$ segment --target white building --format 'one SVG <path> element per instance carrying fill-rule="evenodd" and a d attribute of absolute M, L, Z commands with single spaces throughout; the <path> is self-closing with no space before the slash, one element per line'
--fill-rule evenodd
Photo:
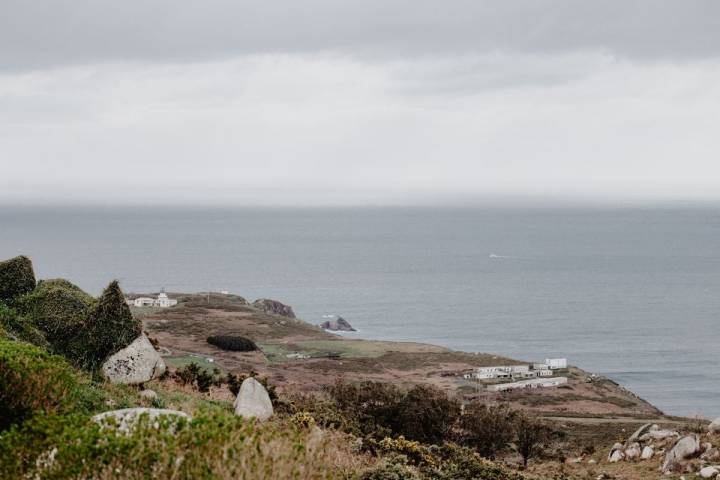
<path fill-rule="evenodd" d="M 167 295 L 163 290 L 158 296 L 156 303 L 158 307 L 165 308 L 176 305 L 177 304 L 177 300 L 173 299 L 169 299 Z"/>
<path fill-rule="evenodd" d="M 562 369 L 566 369 L 567 367 L 567 359 L 565 358 L 547 358 L 549 359 L 545 359 L 545 362 L 551 370 Z"/>
<path fill-rule="evenodd" d="M 167 294 L 163 290 L 158 296 L 157 298 L 145 297 L 139 297 L 132 300 L 126 300 L 128 305 L 138 307 L 156 307 L 165 308 L 173 306 L 177 304 L 177 300 L 168 298 Z"/>
<path fill-rule="evenodd" d="M 543 388 L 556 387 L 567 383 L 568 379 L 565 377 L 553 377 L 549 378 L 537 378 L 509 383 L 505 383 L 493 385 L 488 385 L 487 390 L 496 392 L 519 389 L 534 388 Z"/>

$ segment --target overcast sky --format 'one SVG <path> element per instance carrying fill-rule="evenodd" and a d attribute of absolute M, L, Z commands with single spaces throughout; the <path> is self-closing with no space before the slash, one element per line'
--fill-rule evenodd
<path fill-rule="evenodd" d="M 518 198 L 618 201 L 720 200 L 720 1 L 449 0 L 305 0 L 301 1 L 179 0 L 0 0 L 0 203 L 193 203 L 271 205 L 456 203 Z"/>

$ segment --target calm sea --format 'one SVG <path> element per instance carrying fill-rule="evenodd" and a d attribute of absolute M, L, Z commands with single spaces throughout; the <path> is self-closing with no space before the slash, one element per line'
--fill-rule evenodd
<path fill-rule="evenodd" d="M 423 341 L 469 351 L 493 352 L 526 360 L 540 360 L 548 356 L 563 356 L 584 369 L 611 377 L 671 414 L 720 416 L 720 239 L 720 208 L 650 209 L 311 209 L 205 209 L 155 208 L 61 209 L 4 207 L 0 209 L 0 259 L 22 253 L 32 256 L 38 278 L 66 277 L 96 295 L 112 278 L 119 278 L 125 291 L 179 291 L 228 290 L 248 298 L 271 297 L 291 304 L 302 318 L 315 324 L 326 314 L 340 314 L 360 330 L 361 337 Z"/>

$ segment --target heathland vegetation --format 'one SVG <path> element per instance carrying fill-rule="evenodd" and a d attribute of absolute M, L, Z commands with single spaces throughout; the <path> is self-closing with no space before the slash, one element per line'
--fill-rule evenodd
<path fill-rule="evenodd" d="M 145 478 L 201 479 L 277 479 L 438 480 L 568 478 L 562 463 L 578 445 L 569 445 L 566 428 L 527 410 L 462 395 L 431 383 L 414 381 L 412 375 L 397 383 L 367 373 L 384 365 L 401 373 L 418 371 L 427 376 L 434 364 L 484 361 L 482 356 L 469 356 L 430 345 L 342 341 L 289 315 L 288 309 L 256 307 L 240 298 L 218 297 L 223 310 L 213 317 L 209 298 L 182 297 L 179 306 L 141 321 L 128 307 L 118 282 L 111 282 L 98 299 L 64 279 L 36 281 L 30 259 L 19 257 L 0 264 L 0 478 L 76 479 Z M 165 350 L 169 368 L 149 381 L 134 385 L 113 384 L 103 374 L 103 362 L 132 343 L 145 332 L 155 349 Z M 237 415 L 232 402 L 252 376 L 272 404 L 274 415 L 264 423 Z M 186 413 L 182 418 L 141 416 L 130 428 L 120 423 L 113 427 L 93 421 L 94 414 L 138 406 Z M 180 358 L 167 354 L 179 339 L 198 339 L 182 346 L 196 348 L 199 354 Z M 222 321 L 230 315 L 237 315 L 231 329 Z M 309 368 L 297 369 L 300 351 Z M 209 354 L 223 355 L 210 363 Z M 262 375 L 253 369 L 264 365 Z"/>

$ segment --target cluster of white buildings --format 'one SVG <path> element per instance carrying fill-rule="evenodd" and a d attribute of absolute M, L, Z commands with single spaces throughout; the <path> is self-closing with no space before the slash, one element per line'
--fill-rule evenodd
<path fill-rule="evenodd" d="M 487 386 L 487 390 L 496 392 L 530 388 L 543 388 L 560 386 L 567 383 L 568 381 L 567 377 L 551 377 L 549 378 L 538 378 L 514 382 L 496 384 Z"/>
<path fill-rule="evenodd" d="M 554 377 L 557 370 L 566 369 L 568 365 L 566 358 L 547 358 L 544 363 L 538 363 L 518 365 L 504 365 L 481 367 L 470 373 L 465 374 L 463 378 L 474 380 L 512 380 L 515 382 L 509 383 L 501 383 L 488 386 L 488 389 L 492 391 L 499 391 L 510 390 L 518 388 L 532 388 L 558 386 L 567 382 L 567 378 L 563 377 Z"/>
<path fill-rule="evenodd" d="M 156 307 L 165 308 L 173 306 L 177 304 L 177 299 L 170 299 L 164 291 L 161 291 L 157 298 L 147 297 L 139 297 L 134 299 L 130 299 L 126 300 L 126 301 L 129 306 L 142 307 Z"/>

